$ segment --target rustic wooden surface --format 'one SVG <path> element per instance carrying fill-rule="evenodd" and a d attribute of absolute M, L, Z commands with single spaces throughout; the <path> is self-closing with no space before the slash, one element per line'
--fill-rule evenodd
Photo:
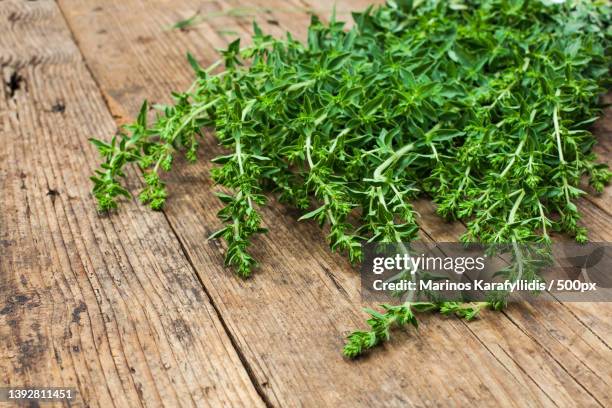
<path fill-rule="evenodd" d="M 215 215 L 220 207 L 208 174 L 209 159 L 219 152 L 212 136 L 208 136 L 197 165 L 178 164 L 168 177 L 170 198 L 164 211 L 156 214 L 134 202 L 126 202 L 118 213 L 104 218 L 96 215 L 88 177 L 98 160 L 87 138 L 111 136 L 118 125 L 134 118 L 143 99 L 167 103 L 170 91 L 185 89 L 193 78 L 184 56 L 188 50 L 204 64 L 217 60 L 216 50 L 238 35 L 247 40 L 253 17 L 268 32 L 280 36 L 287 30 L 303 38 L 311 10 L 325 17 L 331 13 L 330 2 L 319 0 L 152 0 L 42 0 L 36 1 L 0 0 L 0 69 L 5 86 L 0 87 L 0 313 L 0 385 L 45 385 L 75 387 L 80 392 L 76 406 L 424 406 L 611 406 L 612 308 L 609 304 L 542 302 L 535 305 L 513 305 L 502 313 L 485 312 L 475 323 L 424 315 L 419 331 L 398 331 L 388 345 L 358 362 L 346 361 L 339 355 L 346 333 L 363 325 L 358 276 L 342 257 L 330 253 L 317 226 L 297 221 L 297 213 L 274 202 L 263 213 L 271 234 L 255 239 L 254 254 L 264 262 L 254 278 L 243 282 L 222 266 L 222 244 L 205 238 L 220 225 Z M 611 188 L 602 195 L 580 202 L 592 239 L 612 241 Z M 419 201 L 423 240 L 455 241 L 464 226 L 441 223 L 429 202 Z M 611 117 L 598 123 L 601 159 L 610 161 Z M 167 30 L 170 25 L 197 12 L 214 16 L 188 30 Z M 337 1 L 337 14 L 347 19 L 351 9 L 363 9 L 370 1 Z M 136 171 L 132 169 L 130 189 L 136 192 L 141 185 Z"/>

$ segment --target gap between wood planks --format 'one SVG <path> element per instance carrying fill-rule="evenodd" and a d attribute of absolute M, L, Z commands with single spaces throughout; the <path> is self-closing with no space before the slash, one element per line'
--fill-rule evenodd
<path fill-rule="evenodd" d="M 180 245 L 183 254 L 193 269 L 198 281 L 203 289 L 211 304 L 214 309 L 216 314 L 229 338 L 233 347 L 236 351 L 239 357 L 241 362 L 245 369 L 258 394 L 261 398 L 266 407 L 272 407 L 274 406 L 263 389 L 256 376 L 253 368 L 244 354 L 231 330 L 230 330 L 223 316 L 206 286 L 201 277 L 198 273 L 195 273 L 196 267 L 182 240 L 181 240 L 174 227 L 168 218 L 167 214 L 164 212 L 164 217 Z"/>

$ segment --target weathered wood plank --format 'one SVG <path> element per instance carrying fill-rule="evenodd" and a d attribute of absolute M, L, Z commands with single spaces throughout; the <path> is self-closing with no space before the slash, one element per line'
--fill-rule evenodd
<path fill-rule="evenodd" d="M 270 235 L 256 240 L 256 255 L 265 260 L 261 270 L 254 279 L 244 282 L 235 279 L 231 272 L 222 268 L 222 250 L 216 242 L 207 243 L 202 239 L 220 225 L 213 214 L 221 207 L 210 194 L 213 187 L 209 178 L 207 160 L 218 151 L 212 148 L 203 152 L 202 163 L 192 166 L 178 165 L 174 174 L 169 176 L 171 197 L 165 212 L 181 239 L 211 296 L 269 399 L 274 403 L 316 405 L 385 402 L 389 404 L 467 403 L 479 400 L 481 404 L 552 405 L 597 404 L 596 400 L 527 334 L 507 320 L 498 331 L 494 320 L 477 329 L 454 320 L 425 317 L 420 333 L 415 336 L 397 335 L 398 339 L 381 352 L 356 363 L 345 362 L 339 356 L 343 334 L 361 323 L 363 317 L 354 306 L 359 303 L 357 276 L 341 257 L 329 254 L 322 233 L 313 225 L 296 222 L 295 214 L 274 203 L 264 213 L 266 222 L 274 227 Z M 224 45 L 222 30 L 236 30 L 243 38 L 249 25 L 244 21 L 234 22 L 226 17 L 214 18 L 186 32 L 165 31 L 161 28 L 193 14 L 202 4 L 195 1 L 155 2 L 146 6 L 137 2 L 109 2 L 93 13 L 94 3 L 60 0 L 61 5 L 92 69 L 115 111 L 133 115 L 143 97 L 164 102 L 170 89 L 185 89 L 193 77 L 182 55 L 189 51 L 208 64 L 217 58 L 210 48 Z M 266 2 L 276 23 L 271 23 L 260 15 L 255 16 L 268 32 L 280 33 L 286 28 L 302 33 L 308 19 L 306 15 L 283 16 L 281 2 Z M 227 0 L 215 6 L 227 11 L 239 3 Z M 467 371 L 476 374 L 469 381 L 463 377 Z M 409 365 L 393 366 L 398 361 L 410 361 Z M 239 2 L 243 6 L 263 2 Z M 194 192 L 193 184 L 202 186 Z"/>
<path fill-rule="evenodd" d="M 0 155 L 0 370 L 0 384 L 14 386 L 61 386 L 78 388 L 78 401 L 71 406 L 159 406 L 163 404 L 187 406 L 264 406 L 215 311 L 197 279 L 163 214 L 153 213 L 132 202 L 126 203 L 116 217 L 101 218 L 94 209 L 88 176 L 99 159 L 86 138 L 112 135 L 116 127 L 54 1 L 27 2 L 7 0 L 0 2 Z M 131 171 L 132 186 L 138 188 L 138 177 Z"/>

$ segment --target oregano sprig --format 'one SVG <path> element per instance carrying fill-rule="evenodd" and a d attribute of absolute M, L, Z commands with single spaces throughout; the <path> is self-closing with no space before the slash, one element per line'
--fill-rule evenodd
<path fill-rule="evenodd" d="M 343 350 L 343 354 L 351 359 L 359 356 L 369 349 L 380 345 L 390 339 L 390 330 L 394 327 L 402 327 L 408 325 L 418 328 L 418 321 L 416 317 L 416 313 L 432 312 L 436 311 L 443 315 L 454 315 L 469 321 L 475 318 L 481 310 L 488 307 L 495 308 L 500 306 L 489 302 L 477 302 L 471 303 L 449 302 L 436 303 L 428 302 L 406 302 L 400 305 L 389 305 L 387 304 L 381 305 L 385 313 L 380 313 L 372 309 L 365 310 L 371 317 L 367 320 L 367 324 L 371 327 L 369 331 L 355 331 L 349 335 Z"/>

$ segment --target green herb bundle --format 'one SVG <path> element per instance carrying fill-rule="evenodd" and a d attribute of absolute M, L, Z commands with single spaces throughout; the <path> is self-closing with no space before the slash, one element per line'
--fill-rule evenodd
<path fill-rule="evenodd" d="M 219 142 L 229 153 L 215 159 L 214 180 L 233 192 L 217 194 L 226 207 L 218 214 L 226 225 L 214 235 L 227 241 L 226 263 L 246 278 L 257 264 L 247 250 L 252 236 L 265 231 L 258 209 L 266 204 L 265 192 L 277 193 L 281 200 L 304 211 L 303 219 L 314 219 L 328 229 L 330 248 L 347 253 L 352 261 L 360 260 L 362 242 L 409 242 L 416 238 L 418 227 L 411 201 L 420 194 L 430 196 L 438 205 L 438 211 L 444 218 L 465 220 L 468 228 L 463 241 L 497 242 L 550 241 L 550 231 L 563 231 L 585 242 L 586 235 L 574 200 L 586 193 L 577 186 L 585 176 L 595 190 L 601 191 L 612 175 L 606 166 L 597 164 L 591 151 L 595 141 L 588 129 L 597 116 L 597 100 L 610 80 L 610 6 L 603 1 L 569 0 L 557 5 L 540 0 L 395 1 L 354 15 L 355 25 L 348 30 L 334 18 L 326 25 L 313 16 L 306 45 L 290 37 L 275 40 L 255 26 L 251 47 L 241 48 L 237 40 L 222 52 L 223 60 L 205 70 L 190 56 L 197 78 L 188 92 L 173 94 L 174 105 L 159 108 L 155 123 L 148 124 L 146 101 L 136 123 L 125 127 L 110 143 L 94 140 L 105 161 L 92 178 L 100 210 L 115 209 L 119 195 L 130 195 L 120 183 L 126 163 L 135 162 L 144 170 L 146 186 L 139 199 L 160 210 L 167 196 L 160 173 L 171 169 L 174 156 L 182 150 L 194 162 L 203 128 L 213 128 Z M 344 353 L 352 358 L 387 339 L 391 325 L 416 324 L 413 312 L 432 310 L 472 318 L 484 305 L 445 303 L 386 305 L 384 315 L 371 310 L 370 331 L 352 333 Z M 221 63 L 226 68 L 220 73 L 213 73 Z"/>

